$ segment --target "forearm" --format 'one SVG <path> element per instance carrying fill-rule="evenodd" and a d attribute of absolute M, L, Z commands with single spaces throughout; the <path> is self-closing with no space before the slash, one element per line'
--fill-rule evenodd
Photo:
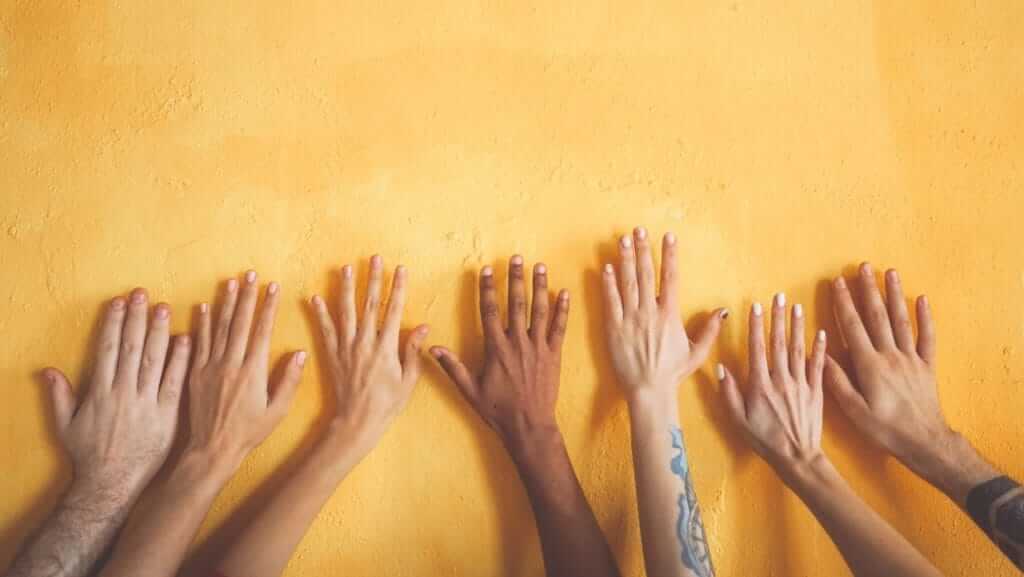
<path fill-rule="evenodd" d="M 138 491 L 120 491 L 96 486 L 83 481 L 74 481 L 53 512 L 44 524 L 24 546 L 7 574 L 10 577 L 80 577 L 88 574 L 94 567 L 100 557 L 108 550 L 138 497 Z"/>
<path fill-rule="evenodd" d="M 240 536 L 231 545 L 218 566 L 219 572 L 228 577 L 270 577 L 280 575 L 310 526 L 337 487 L 368 451 L 368 442 L 359 440 L 359 435 L 350 432 L 340 425 L 332 424 L 324 437 L 320 440 L 272 499 L 244 529 Z"/>
<path fill-rule="evenodd" d="M 715 575 L 679 424 L 677 400 L 673 397 L 661 399 L 630 399 L 630 410 L 633 456 L 640 524 L 647 575 L 690 577 L 704 577 Z"/>
<path fill-rule="evenodd" d="M 779 467 L 780 476 L 808 507 L 836 545 L 855 577 L 938 577 L 942 574 L 898 532 L 857 496 L 824 456 L 818 456 L 811 460 L 788 467 Z"/>
<path fill-rule="evenodd" d="M 538 528 L 546 570 L 548 577 L 584 576 L 589 577 L 617 577 L 619 572 L 613 556 L 575 474 L 562 437 L 557 428 L 519 436 L 505 442 L 527 492 Z"/>
<path fill-rule="evenodd" d="M 912 471 L 944 493 L 961 508 L 966 507 L 966 500 L 970 491 L 982 483 L 1000 475 L 997 469 L 987 462 L 962 435 L 951 430 L 942 436 L 927 439 L 924 446 L 908 450 L 905 455 L 896 455 Z"/>
<path fill-rule="evenodd" d="M 154 488 L 146 501 L 145 509 L 126 527 L 109 561 L 101 573 L 101 577 L 133 577 L 144 574 L 150 577 L 171 577 L 177 572 L 202 522 L 219 492 L 232 476 L 242 456 L 220 458 L 207 453 L 186 451 L 166 480 Z"/>

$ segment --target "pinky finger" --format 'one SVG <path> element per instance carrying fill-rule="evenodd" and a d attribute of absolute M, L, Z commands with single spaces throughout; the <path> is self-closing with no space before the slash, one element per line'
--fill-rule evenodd
<path fill-rule="evenodd" d="M 169 358 L 168 364 L 164 372 L 158 395 L 158 402 L 162 405 L 168 405 L 178 408 L 187 370 L 191 342 L 188 335 L 180 335 L 174 339 Z"/>

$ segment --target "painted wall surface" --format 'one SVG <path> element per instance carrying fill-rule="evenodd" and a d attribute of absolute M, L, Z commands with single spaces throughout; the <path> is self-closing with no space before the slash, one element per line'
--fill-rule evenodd
<path fill-rule="evenodd" d="M 66 482 L 67 470 L 47 434 L 48 407 L 32 372 L 51 362 L 74 373 L 82 368 L 101 302 L 140 284 L 174 306 L 176 329 L 187 330 L 190 305 L 211 297 L 215 283 L 251 267 L 283 284 L 287 298 L 275 336 L 276 351 L 317 345 L 302 300 L 326 288 L 335 267 L 379 253 L 412 269 L 407 323 L 431 322 L 433 342 L 473 348 L 477 332 L 473 274 L 484 263 L 504 264 L 515 251 L 549 264 L 553 282 L 575 294 L 558 414 L 583 484 L 627 576 L 642 574 L 626 411 L 603 350 L 598 268 L 614 251 L 614 235 L 642 222 L 656 235 L 671 228 L 681 236 L 686 310 L 695 314 L 723 304 L 735 311 L 715 355 L 742 367 L 745 308 L 781 289 L 831 329 L 825 280 L 866 260 L 900 269 L 909 292 L 929 292 L 941 332 L 941 397 L 951 422 L 1012 475 L 1024 477 L 1019 451 L 1024 434 L 1024 255 L 1020 220 L 1024 203 L 1024 6 L 1016 1 L 664 2 L 660 3 L 440 2 L 150 2 L 7 0 L 0 3 L 0 412 L 0 555 L 4 563 Z M 287 575 L 539 575 L 540 557 L 527 500 L 501 447 L 433 367 L 392 430 L 338 491 L 295 554 Z M 841 559 L 822 530 L 729 424 L 709 366 L 683 387 L 680 406 L 715 563 L 724 576 L 845 575 Z M 826 449 L 862 495 L 949 575 L 1011 575 L 1014 571 L 950 503 L 860 439 L 833 405 L 826 406 Z M 315 434 L 325 395 L 317 370 L 308 370 L 288 419 L 248 460 L 222 495 L 202 532 L 207 543 L 222 543 L 250 502 Z"/>

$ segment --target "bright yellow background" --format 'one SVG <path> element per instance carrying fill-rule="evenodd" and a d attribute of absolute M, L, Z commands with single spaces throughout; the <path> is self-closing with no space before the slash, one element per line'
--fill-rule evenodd
<path fill-rule="evenodd" d="M 1020 247 L 1024 184 L 1024 5 L 1017 1 L 794 2 L 532 3 L 228 2 L 133 2 L 9 0 L 0 5 L 0 290 L 2 410 L 0 414 L 0 532 L 3 560 L 45 512 L 68 473 L 47 437 L 47 405 L 31 373 L 50 362 L 74 374 L 84 366 L 90 329 L 103 300 L 140 284 L 174 305 L 176 329 L 186 330 L 190 305 L 211 297 L 217 282 L 253 266 L 287 291 L 274 341 L 278 350 L 316 346 L 301 300 L 328 287 L 329 274 L 344 262 L 364 262 L 374 251 L 410 267 L 413 277 L 406 323 L 430 322 L 433 342 L 477 352 L 473 273 L 483 263 L 503 265 L 514 250 L 549 264 L 554 282 L 575 294 L 558 411 L 580 478 L 627 576 L 642 573 L 626 414 L 603 352 L 597 268 L 613 251 L 614 235 L 642 222 L 657 236 L 670 228 L 681 236 L 686 311 L 695 314 L 723 304 L 735 311 L 717 353 L 741 367 L 746 306 L 781 289 L 826 323 L 831 314 L 822 282 L 864 259 L 901 269 L 909 291 L 930 293 L 941 333 L 941 394 L 948 417 L 990 457 L 1018 478 L 1024 367 L 1024 258 Z M 504 452 L 433 366 L 385 440 L 338 491 L 292 559 L 288 575 L 537 575 L 541 565 L 527 502 Z M 681 411 L 715 562 L 722 576 L 844 574 L 841 558 L 814 520 L 739 440 L 707 371 L 683 386 Z M 828 451 L 862 495 L 949 575 L 1008 575 L 1014 572 L 957 511 L 934 491 L 861 441 L 833 407 L 826 408 Z M 203 535 L 214 532 L 315 433 L 323 396 L 316 369 L 308 371 L 289 418 L 249 460 L 219 500 Z"/>

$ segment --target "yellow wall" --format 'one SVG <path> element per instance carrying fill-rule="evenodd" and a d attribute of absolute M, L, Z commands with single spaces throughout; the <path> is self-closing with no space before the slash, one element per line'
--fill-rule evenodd
<path fill-rule="evenodd" d="M 414 288 L 406 320 L 433 324 L 431 342 L 470 347 L 476 333 L 472 274 L 482 263 L 503 263 L 514 250 L 549 263 L 553 281 L 575 293 L 558 413 L 585 489 L 627 575 L 642 573 L 624 406 L 603 353 L 597 268 L 613 251 L 613 235 L 641 222 L 657 233 L 674 229 L 682 238 L 686 309 L 695 313 L 721 304 L 738 311 L 780 289 L 827 323 L 829 305 L 821 282 L 864 259 L 901 269 L 909 291 L 930 293 L 941 332 L 941 395 L 950 420 L 1012 474 L 1024 476 L 1019 454 L 1024 404 L 1024 256 L 1020 222 L 1024 201 L 1024 5 L 1017 1 L 771 2 L 556 3 L 362 2 L 146 2 L 7 0 L 0 4 L 0 370 L 4 401 L 0 405 L 0 555 L 3 561 L 48 505 L 68 472 L 46 437 L 47 407 L 31 372 L 51 362 L 73 372 L 82 368 L 90 329 L 102 300 L 140 284 L 174 305 L 176 328 L 186 330 L 188 306 L 211 296 L 214 283 L 249 267 L 283 283 L 288 297 L 274 338 L 277 349 L 315 346 L 301 300 L 326 288 L 333 267 L 379 253 L 410 266 Z M 290 564 L 288 575 L 537 575 L 540 561 L 526 499 L 502 450 L 433 367 L 384 441 L 337 492 Z M 807 512 L 741 443 L 706 371 L 683 387 L 681 411 L 715 562 L 724 576 L 844 574 L 840 557 Z M 948 502 L 860 440 L 831 405 L 826 408 L 828 451 L 866 499 L 950 575 L 1010 575 L 1013 571 Z M 203 532 L 211 536 L 314 432 L 323 397 L 316 370 L 308 371 L 291 413 L 222 495 Z M 732 319 L 717 351 L 729 362 L 742 356 L 743 315 Z"/>

